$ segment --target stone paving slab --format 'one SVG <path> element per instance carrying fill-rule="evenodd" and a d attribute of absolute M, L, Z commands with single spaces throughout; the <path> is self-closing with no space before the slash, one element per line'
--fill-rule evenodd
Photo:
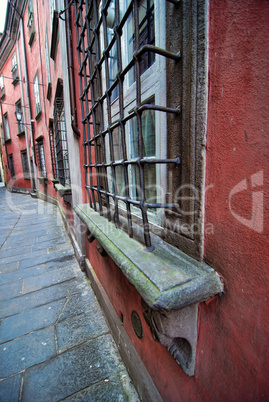
<path fill-rule="evenodd" d="M 3 229 L 0 235 L 0 402 L 13 401 L 48 401 L 52 402 L 66 399 L 74 401 L 139 401 L 138 396 L 120 356 L 103 313 L 88 280 L 81 271 L 74 255 L 74 251 L 64 228 L 63 222 L 57 207 L 26 195 L 10 193 L 0 186 L 0 225 Z"/>
<path fill-rule="evenodd" d="M 27 278 L 30 277 L 42 275 L 46 273 L 46 266 L 44 263 L 43 265 L 30 268 L 26 270 L 20 271 L 15 270 L 17 271 L 12 270 L 11 272 L 1 272 L 0 279 L 0 285 L 7 284 L 16 281 L 22 280 Z"/>
<path fill-rule="evenodd" d="M 0 274 L 5 273 L 16 271 L 18 270 L 18 263 L 16 260 L 16 262 L 8 264 L 9 265 L 2 265 L 0 268 Z"/>
<path fill-rule="evenodd" d="M 0 267 L 0 269 L 2 265 L 7 265 L 13 262 L 19 261 L 19 266 L 21 265 L 20 262 L 29 259 L 29 255 L 24 253 L 17 254 L 17 252 L 13 253 L 15 254 L 10 256 L 5 256 L 5 251 L 4 249 L 2 253 L 1 251 L 1 256 Z M 44 250 L 33 251 L 30 251 L 32 260 L 35 264 L 36 258 L 38 259 L 41 256 L 47 257 L 47 253 L 46 250 L 42 249 Z"/>
<path fill-rule="evenodd" d="M 55 324 L 66 302 L 65 298 L 45 305 L 29 310 L 25 312 L 2 319 L 0 329 L 0 344 L 11 340 L 19 337 L 26 334 L 51 325 Z"/>
<path fill-rule="evenodd" d="M 59 352 L 63 352 L 69 349 L 73 346 L 75 346 L 78 341 L 82 343 L 90 338 L 95 338 L 101 335 L 106 333 L 107 329 L 107 325 L 104 317 L 99 315 L 97 311 L 92 310 L 85 314 L 77 315 L 63 321 L 62 321 L 56 325 L 56 331 L 57 343 Z"/>
<path fill-rule="evenodd" d="M 77 393 L 72 396 L 65 399 L 65 401 L 80 402 L 91 401 L 114 402 L 122 402 L 126 400 L 135 400 L 136 396 L 125 372 L 124 371 L 116 374 L 90 387 L 89 387 L 82 391 Z"/>
<path fill-rule="evenodd" d="M 9 283 L 4 285 L 1 285 L 0 288 L 0 301 L 4 300 L 8 300 L 21 295 L 22 293 L 22 281 L 18 281 L 18 282 Z"/>
<path fill-rule="evenodd" d="M 11 341 L 1 344 L 0 349 L 0 378 L 5 378 L 13 374 L 21 372 L 30 367 L 56 356 L 56 351 L 54 331 L 53 327 L 48 327 Z M 1 388 L 1 381 L 0 383 L 0 390 Z"/>
<path fill-rule="evenodd" d="M 69 300 L 72 295 L 75 295 L 85 289 L 88 285 L 87 283 L 85 287 L 85 282 L 80 280 L 80 281 L 76 279 L 64 282 L 58 285 L 56 285 L 46 288 L 15 298 L 1 302 L 0 318 L 7 317 L 35 307 L 49 303 L 56 300 L 62 299 L 63 297 L 67 297 Z M 80 301 L 78 298 L 78 304 Z"/>
<path fill-rule="evenodd" d="M 4 380 L 1 382 L 0 391 L 0 401 L 11 402 L 17 401 L 19 400 L 20 392 L 20 387 L 22 379 L 22 373 L 19 374 L 8 378 L 8 379 Z"/>
<path fill-rule="evenodd" d="M 104 335 L 100 337 L 89 341 L 81 345 L 76 348 L 61 354 L 55 358 L 27 370 L 24 377 L 24 388 L 22 396 L 22 401 L 36 400 L 43 401 L 61 400 L 89 386 L 106 379 L 110 376 L 123 370 L 124 368 L 117 351 L 113 345 L 114 343 L 111 335 Z"/>
<path fill-rule="evenodd" d="M 63 282 L 70 280 L 76 277 L 76 274 L 72 266 L 68 266 L 63 270 L 57 270 L 57 268 L 54 269 L 49 272 L 45 272 L 44 275 L 41 275 L 29 277 L 23 280 L 22 294 L 28 293 Z"/>

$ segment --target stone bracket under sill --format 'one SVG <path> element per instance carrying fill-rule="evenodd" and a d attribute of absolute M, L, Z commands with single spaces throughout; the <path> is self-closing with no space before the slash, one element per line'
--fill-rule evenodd
<path fill-rule="evenodd" d="M 39 176 L 41 177 L 37 177 L 38 180 L 42 185 L 47 186 L 48 181 L 47 177 Z"/>
<path fill-rule="evenodd" d="M 57 179 L 51 178 L 50 181 L 51 181 L 53 185 L 55 190 L 57 191 L 55 187 L 55 185 L 59 183 L 59 180 Z"/>
<path fill-rule="evenodd" d="M 142 297 L 142 306 L 144 310 L 144 317 L 146 322 L 150 327 L 153 339 L 165 346 L 185 373 L 190 376 L 194 375 L 195 371 L 197 337 L 198 303 L 206 300 L 224 291 L 223 284 L 218 274 L 209 266 L 203 262 L 199 262 L 166 243 L 156 236 L 151 235 L 155 250 L 151 252 L 146 251 L 145 246 L 127 235 L 124 231 L 115 228 L 114 224 L 96 212 L 87 204 L 75 205 L 74 210 L 87 228 L 87 238 L 90 243 L 96 238 L 98 251 L 104 256 L 109 255 L 111 258 Z"/>
<path fill-rule="evenodd" d="M 70 187 L 65 187 L 59 183 L 56 183 L 55 181 L 54 186 L 55 190 L 59 193 L 60 197 L 63 198 L 65 204 L 70 204 L 68 205 L 72 206 L 72 191 Z"/>
<path fill-rule="evenodd" d="M 153 252 L 146 251 L 144 245 L 135 240 L 130 238 L 124 231 L 115 228 L 114 224 L 94 211 L 88 204 L 75 205 L 74 210 L 90 232 L 127 278 L 132 285 L 134 285 L 138 292 L 149 307 L 155 310 L 166 311 L 176 310 L 197 303 L 207 300 L 214 296 L 223 292 L 223 285 L 220 276 L 209 266 L 203 262 L 199 262 L 188 256 L 179 250 L 166 243 L 156 236 L 152 236 L 155 248 Z"/>

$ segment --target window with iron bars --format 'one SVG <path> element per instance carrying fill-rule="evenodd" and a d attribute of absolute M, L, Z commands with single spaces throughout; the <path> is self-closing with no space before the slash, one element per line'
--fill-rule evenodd
<path fill-rule="evenodd" d="M 64 186 L 69 186 L 70 184 L 69 162 L 68 157 L 68 152 L 66 131 L 66 127 L 64 106 L 64 102 L 62 98 L 56 98 L 54 104 L 54 121 L 50 121 L 49 128 L 50 146 L 51 152 L 51 156 L 53 175 L 54 179 L 58 179 L 60 183 Z"/>
<path fill-rule="evenodd" d="M 5 99 L 5 92 L 4 79 L 2 73 L 0 76 L 0 99 L 3 100 Z"/>
<path fill-rule="evenodd" d="M 3 116 L 4 129 L 4 133 L 5 141 L 6 142 L 11 140 L 9 124 L 7 111 Z"/>
<path fill-rule="evenodd" d="M 22 163 L 23 173 L 25 179 L 30 179 L 29 164 L 28 165 L 27 153 L 26 148 L 25 150 L 21 150 L 21 159 Z"/>
<path fill-rule="evenodd" d="M 20 133 L 24 132 L 24 127 L 23 120 L 22 122 L 23 118 L 23 115 L 21 103 L 21 100 L 19 100 L 15 103 L 15 107 L 16 111 L 17 112 L 21 113 L 22 116 L 22 120 L 19 121 L 17 121 L 18 127 L 18 133 Z"/>
<path fill-rule="evenodd" d="M 33 5 L 32 0 L 29 0 L 28 3 L 28 22 L 27 24 L 29 36 L 29 42 L 28 42 L 31 47 L 32 45 L 34 40 L 35 34 L 34 17 L 33 9 Z"/>
<path fill-rule="evenodd" d="M 11 178 L 14 179 L 16 178 L 15 171 L 14 161 L 13 154 L 8 154 L 8 160 L 10 172 Z"/>
<path fill-rule="evenodd" d="M 75 21 L 77 38 L 83 131 L 84 161 L 86 189 L 91 207 L 114 222 L 117 227 L 125 226 L 131 238 L 134 234 L 134 228 L 137 223 L 143 228 L 144 241 L 148 250 L 153 250 L 151 231 L 197 258 L 201 258 L 202 210 L 203 162 L 202 150 L 205 133 L 206 109 L 207 0 L 178 1 L 174 0 L 75 0 Z"/>
<path fill-rule="evenodd" d="M 40 117 L 41 111 L 41 101 L 40 96 L 39 83 L 38 72 L 37 72 L 34 78 L 34 95 L 35 103 L 36 113 L 36 117 L 34 118 L 38 119 Z"/>
<path fill-rule="evenodd" d="M 46 163 L 45 159 L 45 155 L 43 139 L 41 138 L 40 138 L 35 141 L 37 141 L 36 146 L 36 160 L 39 173 L 42 176 L 40 177 L 46 178 L 47 176 Z"/>
<path fill-rule="evenodd" d="M 19 76 L 17 62 L 17 56 L 15 51 L 11 57 L 11 62 L 12 68 L 11 70 L 13 79 L 12 83 L 15 87 L 19 80 Z"/>

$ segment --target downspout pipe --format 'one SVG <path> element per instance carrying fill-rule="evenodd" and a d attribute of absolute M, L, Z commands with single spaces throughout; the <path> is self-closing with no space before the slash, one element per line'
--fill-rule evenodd
<path fill-rule="evenodd" d="M 70 4 L 69 0 L 65 0 L 65 8 L 66 16 L 65 21 L 66 31 L 67 49 L 68 71 L 69 82 L 70 94 L 71 119 L 71 125 L 74 132 L 77 136 L 80 136 L 80 131 L 78 127 L 77 116 L 77 112 L 75 92 L 74 75 L 73 59 L 72 44 L 71 18 L 71 13 L 69 8 Z"/>

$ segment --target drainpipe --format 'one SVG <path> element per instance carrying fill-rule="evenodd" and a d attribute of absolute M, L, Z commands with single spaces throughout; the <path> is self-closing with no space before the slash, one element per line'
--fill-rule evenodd
<path fill-rule="evenodd" d="M 38 189 L 37 180 L 37 174 L 35 162 L 35 155 L 34 138 L 32 120 L 31 104 L 30 99 L 29 81 L 28 78 L 28 70 L 26 56 L 25 44 L 25 40 L 22 17 L 20 20 L 20 27 L 22 47 L 22 55 L 23 63 L 25 78 L 25 86 L 26 90 L 27 104 L 29 105 L 28 112 L 28 118 L 30 130 L 30 141 L 34 156 L 33 164 L 30 163 L 29 168 L 31 172 L 31 166 L 33 166 L 34 174 L 34 175 L 32 183 L 32 188 L 34 192 L 37 187 Z"/>
<path fill-rule="evenodd" d="M 71 125 L 74 132 L 77 136 L 80 136 L 80 133 L 77 122 L 77 112 L 75 92 L 74 77 L 73 57 L 72 48 L 72 42 L 71 19 L 71 13 L 69 7 L 70 7 L 69 0 L 65 0 L 65 7 L 66 17 L 65 19 L 67 47 L 68 70 L 69 81 L 70 95 L 71 118 Z"/>

